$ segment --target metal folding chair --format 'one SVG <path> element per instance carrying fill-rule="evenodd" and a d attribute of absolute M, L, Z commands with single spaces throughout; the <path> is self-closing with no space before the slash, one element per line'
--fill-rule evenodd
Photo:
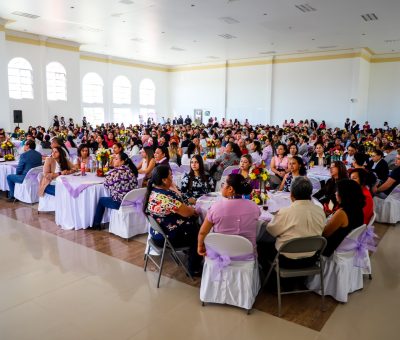
<path fill-rule="evenodd" d="M 187 267 L 183 262 L 178 252 L 188 251 L 190 246 L 175 248 L 169 240 L 159 224 L 155 220 L 152 216 L 147 216 L 149 222 L 151 226 L 151 228 L 160 234 L 164 237 L 164 243 L 163 247 L 156 245 L 153 239 L 149 237 L 148 241 L 149 245 L 145 254 L 144 272 L 147 268 L 148 260 L 149 260 L 155 265 L 159 272 L 157 283 L 157 288 L 159 288 L 160 281 L 165 258 L 166 253 L 169 253 L 178 266 L 182 266 L 183 269 L 189 277 L 193 280 L 193 278 L 189 271 Z M 155 249 L 157 253 L 161 255 L 161 258 L 159 264 L 155 259 L 155 257 L 160 255 L 151 255 L 151 248 Z"/>
<path fill-rule="evenodd" d="M 281 292 L 280 282 L 280 278 L 286 278 L 306 276 L 319 274 L 321 282 L 321 296 L 322 298 L 321 309 L 324 310 L 324 282 L 323 259 L 321 255 L 327 243 L 326 239 L 321 236 L 313 236 L 311 237 L 295 238 L 284 243 L 280 248 L 275 258 L 272 263 L 268 273 L 262 285 L 265 286 L 271 274 L 273 269 L 276 271 L 277 281 L 278 307 L 278 316 L 281 317 L 281 295 L 297 293 L 309 292 L 313 290 L 297 290 L 285 292 Z M 309 252 L 315 252 L 317 256 L 315 265 L 298 269 L 281 268 L 279 264 L 279 256 L 283 253 L 289 253 L 293 254 L 298 253 L 306 253 Z"/>

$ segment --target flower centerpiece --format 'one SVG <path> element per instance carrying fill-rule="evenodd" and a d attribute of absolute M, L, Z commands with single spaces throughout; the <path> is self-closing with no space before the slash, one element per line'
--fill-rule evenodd
<path fill-rule="evenodd" d="M 129 140 L 127 133 L 129 132 L 126 130 L 121 130 L 120 129 L 119 134 L 116 138 L 118 142 L 119 142 L 123 145 L 125 146 L 128 141 L 128 138 Z"/>
<path fill-rule="evenodd" d="M 13 150 L 14 148 L 14 144 L 10 141 L 8 140 L 1 143 L 2 154 L 4 155 L 4 159 L 7 161 L 10 161 L 15 159 Z"/>
<path fill-rule="evenodd" d="M 251 194 L 251 200 L 257 204 L 258 205 L 263 205 L 269 198 L 267 193 L 263 192 L 260 192 L 262 191 L 258 189 L 254 189 Z"/>
<path fill-rule="evenodd" d="M 363 144 L 365 148 L 365 153 L 369 155 L 370 157 L 375 149 L 376 145 L 373 141 L 367 141 L 363 143 Z"/>
<path fill-rule="evenodd" d="M 19 130 L 18 131 L 18 138 L 21 140 L 25 139 L 25 131 L 21 129 Z"/>
<path fill-rule="evenodd" d="M 252 166 L 251 170 L 250 168 L 249 178 L 254 181 L 254 180 L 258 180 L 259 182 L 259 186 L 260 190 L 264 189 L 265 192 L 265 188 L 269 186 L 265 183 L 269 180 L 270 176 L 267 169 L 264 161 L 263 160 L 260 164 Z"/>
<path fill-rule="evenodd" d="M 342 151 L 338 149 L 335 149 L 331 151 L 331 160 L 332 162 L 336 161 L 340 161 L 341 160 L 343 155 L 343 151 Z"/>
<path fill-rule="evenodd" d="M 108 171 L 107 164 L 111 154 L 109 150 L 104 148 L 99 148 L 96 152 L 96 159 L 98 163 L 97 170 L 97 176 L 101 177 Z"/>
<path fill-rule="evenodd" d="M 207 154 L 207 158 L 213 159 L 216 158 L 216 145 L 214 140 L 212 139 L 207 139 L 206 143 L 208 150 Z"/>

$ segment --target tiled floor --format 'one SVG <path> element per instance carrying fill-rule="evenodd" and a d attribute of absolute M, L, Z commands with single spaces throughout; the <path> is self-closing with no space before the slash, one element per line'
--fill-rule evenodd
<path fill-rule="evenodd" d="M 79 232 L 66 233 L 72 241 L 28 225 L 32 221 L 46 223 L 46 217 L 33 216 L 31 207 L 23 207 L 12 217 L 0 216 L 0 339 L 172 339 L 326 339 L 400 339 L 400 326 L 397 315 L 400 305 L 400 262 L 395 260 L 400 257 L 400 228 L 391 226 L 380 244 L 378 251 L 372 258 L 374 277 L 372 281 L 365 280 L 365 289 L 353 294 L 346 305 L 338 305 L 319 332 L 256 310 L 249 316 L 241 309 L 216 305 L 200 307 L 198 288 L 163 276 L 161 289 L 155 288 L 155 274 L 151 272 L 144 273 L 142 268 L 117 258 L 124 252 L 111 241 L 107 241 L 109 250 L 115 257 L 96 251 L 83 244 L 99 241 L 82 238 Z M 277 301 L 273 298 L 269 302 L 275 305 Z M 14 219 L 24 220 L 27 225 Z"/>

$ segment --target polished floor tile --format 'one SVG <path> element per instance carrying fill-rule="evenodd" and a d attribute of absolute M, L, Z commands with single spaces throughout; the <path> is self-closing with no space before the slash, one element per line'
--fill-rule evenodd
<path fill-rule="evenodd" d="M 373 281 L 366 280 L 364 289 L 351 295 L 348 304 L 338 304 L 320 331 L 304 327 L 295 322 L 290 322 L 259 310 L 254 310 L 251 315 L 238 308 L 211 304 L 201 307 L 198 287 L 163 276 L 160 289 L 155 288 L 157 275 L 153 272 L 144 272 L 142 267 L 92 249 L 79 243 L 85 240 L 77 233 L 67 233 L 72 241 L 17 221 L 13 218 L 1 216 L 0 239 L 0 339 L 114 339 L 224 339 L 294 339 L 398 339 L 400 330 L 397 315 L 400 305 L 400 262 L 393 260 L 400 257 L 400 227 L 390 227 L 380 244 L 377 253 L 372 257 L 373 271 Z M 107 240 L 117 252 L 124 251 L 124 244 Z M 22 208 L 24 222 L 37 221 Z M 276 299 L 267 298 L 263 303 L 276 305 Z M 299 311 L 298 318 L 305 317 Z"/>

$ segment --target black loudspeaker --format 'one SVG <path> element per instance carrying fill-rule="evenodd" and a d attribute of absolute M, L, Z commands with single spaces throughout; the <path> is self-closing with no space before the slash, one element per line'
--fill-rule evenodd
<path fill-rule="evenodd" d="M 21 123 L 23 122 L 22 117 L 22 110 L 15 110 L 13 111 L 14 123 L 17 124 Z"/>

